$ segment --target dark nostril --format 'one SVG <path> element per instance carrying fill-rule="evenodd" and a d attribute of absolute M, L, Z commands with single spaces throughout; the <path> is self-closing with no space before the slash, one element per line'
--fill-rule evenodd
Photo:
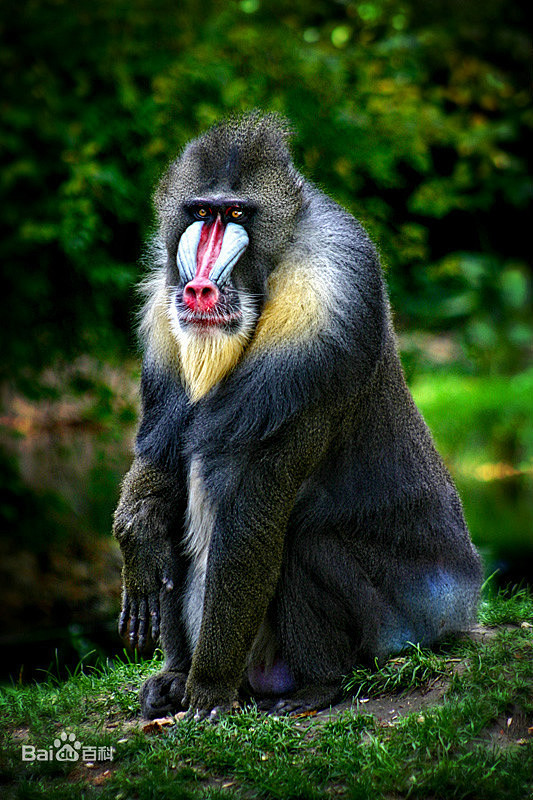
<path fill-rule="evenodd" d="M 198 299 L 200 298 L 207 299 L 215 296 L 215 291 L 214 287 L 206 286 L 201 287 L 190 285 L 185 286 L 185 295 L 192 299 Z"/>
<path fill-rule="evenodd" d="M 194 311 L 208 311 L 214 307 L 219 299 L 219 292 L 215 284 L 205 278 L 196 278 L 184 287 L 183 299 L 187 306 Z"/>

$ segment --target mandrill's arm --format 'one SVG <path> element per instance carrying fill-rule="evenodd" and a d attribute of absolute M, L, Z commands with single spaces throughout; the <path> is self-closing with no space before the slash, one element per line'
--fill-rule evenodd
<path fill-rule="evenodd" d="M 142 385 L 143 415 L 136 443 L 136 457 L 123 482 L 120 500 L 114 516 L 113 532 L 120 545 L 123 557 L 123 600 L 118 632 L 123 636 L 129 631 L 130 643 L 142 650 L 151 625 L 153 641 L 157 641 L 160 631 L 160 591 L 168 595 L 181 592 L 187 565 L 181 547 L 186 500 L 184 475 L 179 443 L 177 439 L 186 414 L 186 404 L 183 392 L 169 377 L 156 369 L 146 360 L 143 369 Z"/>
<path fill-rule="evenodd" d="M 120 545 L 123 557 L 123 597 L 119 628 L 120 635 L 124 636 L 129 631 L 130 644 L 143 650 L 150 626 L 154 642 L 159 638 L 160 624 L 159 594 L 161 590 L 171 592 L 180 576 L 176 574 L 175 552 L 173 542 L 178 533 L 180 503 L 175 479 L 155 467 L 148 461 L 137 457 L 123 482 L 121 497 L 114 516 L 113 532 Z"/>
<path fill-rule="evenodd" d="M 318 278 L 312 264 L 289 260 L 262 313 L 250 351 L 232 375 L 198 407 L 195 428 L 194 454 L 199 459 L 205 491 L 214 515 L 207 565 L 202 623 L 185 689 L 190 712 L 202 718 L 218 707 L 229 708 L 236 698 L 248 654 L 276 588 L 280 574 L 288 521 L 302 483 L 315 471 L 341 429 L 344 416 L 361 397 L 383 355 L 387 329 L 387 317 L 376 256 L 372 248 L 365 252 L 363 241 L 355 263 L 347 260 L 345 273 L 357 273 L 351 281 L 342 272 L 335 276 L 352 241 L 347 233 L 337 258 L 327 261 L 320 250 L 316 258 L 322 269 Z M 327 277 L 329 292 L 321 303 L 319 289 Z M 366 280 L 365 301 L 361 294 Z"/>

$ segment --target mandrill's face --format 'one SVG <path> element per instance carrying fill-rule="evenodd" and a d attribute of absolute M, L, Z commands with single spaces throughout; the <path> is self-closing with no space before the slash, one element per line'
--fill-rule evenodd
<path fill-rule="evenodd" d="M 270 280 L 291 242 L 302 203 L 303 180 L 292 165 L 281 128 L 254 126 L 244 129 L 236 123 L 214 128 L 187 146 L 180 158 L 170 165 L 157 190 L 155 200 L 160 223 L 157 241 L 166 252 L 166 275 L 164 287 L 160 284 L 151 302 L 152 315 L 145 317 L 157 326 L 159 346 L 166 352 L 166 359 L 177 363 L 182 380 L 192 401 L 200 399 L 233 370 L 254 346 L 266 303 L 272 299 Z M 285 303 L 284 312 L 290 314 L 290 296 Z"/>
<path fill-rule="evenodd" d="M 209 335 L 215 331 L 236 332 L 241 328 L 243 321 L 243 294 L 237 290 L 233 280 L 233 271 L 249 246 L 250 240 L 246 227 L 250 222 L 254 212 L 250 204 L 241 199 L 218 196 L 187 201 L 183 210 L 191 221 L 179 239 L 176 259 L 179 281 L 174 301 L 179 325 L 182 330 L 201 335 Z"/>
<path fill-rule="evenodd" d="M 170 279 L 167 285 L 167 305 L 170 328 L 179 352 L 178 358 L 181 378 L 191 399 L 197 401 L 236 366 L 252 336 L 256 325 L 265 281 L 259 270 L 258 276 L 250 276 L 250 262 L 254 251 L 252 221 L 256 216 L 256 210 L 250 202 L 235 196 L 219 194 L 207 193 L 187 199 L 181 205 L 179 230 L 183 231 L 170 251 Z"/>

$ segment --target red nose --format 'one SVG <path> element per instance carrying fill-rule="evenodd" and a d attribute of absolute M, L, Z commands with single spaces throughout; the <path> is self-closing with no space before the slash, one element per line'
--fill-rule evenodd
<path fill-rule="evenodd" d="M 200 312 L 207 312 L 214 308 L 219 299 L 219 291 L 215 284 L 207 278 L 197 276 L 185 286 L 183 298 L 185 303 L 191 311 Z"/>

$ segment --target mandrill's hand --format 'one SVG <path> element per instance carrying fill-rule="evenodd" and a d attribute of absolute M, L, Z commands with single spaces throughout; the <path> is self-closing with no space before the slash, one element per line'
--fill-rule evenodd
<path fill-rule="evenodd" d="M 148 633 L 151 628 L 151 637 L 154 642 L 158 640 L 160 633 L 160 592 L 133 596 L 130 591 L 124 585 L 122 599 L 122 606 L 118 628 L 120 637 L 125 637 L 129 633 L 129 641 L 131 646 L 141 651 L 145 649 Z M 168 592 L 173 589 L 172 581 L 166 577 L 162 577 L 162 585 Z"/>
<path fill-rule="evenodd" d="M 149 630 L 153 640 L 157 641 L 160 631 L 160 591 L 170 592 L 174 588 L 170 570 L 173 561 L 170 537 L 168 533 L 168 514 L 167 503 L 158 496 L 136 498 L 130 493 L 123 496 L 115 513 L 113 533 L 119 542 L 124 560 L 122 609 L 119 621 L 119 634 L 123 637 L 129 632 L 129 643 L 140 650 L 145 648 Z"/>

